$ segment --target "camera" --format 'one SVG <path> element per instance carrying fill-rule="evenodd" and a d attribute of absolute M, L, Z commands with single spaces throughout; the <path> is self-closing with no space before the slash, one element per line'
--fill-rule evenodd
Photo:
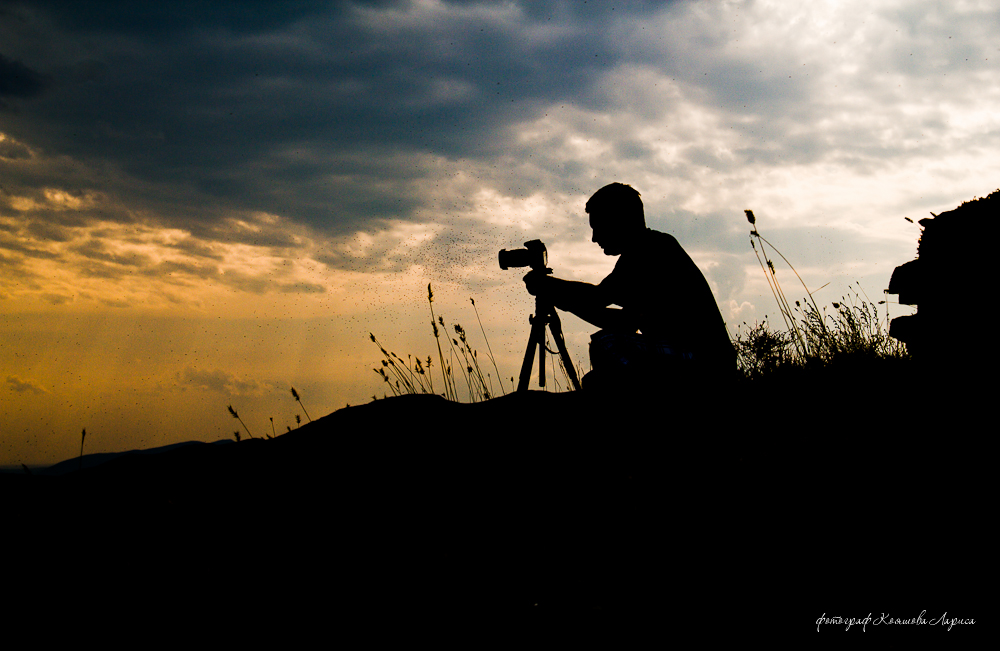
<path fill-rule="evenodd" d="M 545 245 L 538 239 L 523 243 L 525 248 L 521 249 L 509 250 L 504 249 L 499 252 L 499 264 L 501 269 L 530 267 L 534 270 L 545 270 L 547 265 L 547 251 Z"/>

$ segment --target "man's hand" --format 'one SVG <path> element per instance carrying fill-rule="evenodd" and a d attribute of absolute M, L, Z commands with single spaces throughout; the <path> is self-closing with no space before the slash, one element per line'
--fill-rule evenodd
<path fill-rule="evenodd" d="M 534 296 L 546 296 L 551 294 L 553 277 L 539 270 L 532 270 L 522 278 L 529 293 Z"/>
<path fill-rule="evenodd" d="M 534 296 L 541 297 L 559 309 L 573 313 L 578 317 L 600 328 L 635 333 L 637 326 L 622 309 L 608 307 L 608 301 L 598 286 L 587 283 L 556 278 L 542 271 L 532 270 L 522 278 L 529 293 Z"/>

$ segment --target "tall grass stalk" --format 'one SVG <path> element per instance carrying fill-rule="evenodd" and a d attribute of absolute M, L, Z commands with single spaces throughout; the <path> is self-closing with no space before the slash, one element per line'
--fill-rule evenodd
<path fill-rule="evenodd" d="M 458 355 L 455 348 L 460 346 L 459 342 L 455 339 L 450 337 L 448 338 L 451 354 L 450 358 L 451 362 L 450 369 L 454 369 L 455 362 L 457 361 Z M 473 393 L 473 384 L 470 375 L 471 368 L 463 374 L 470 397 Z M 439 317 L 439 321 L 442 328 L 445 328 L 445 324 L 443 318 Z M 449 374 L 452 378 L 453 383 L 454 381 L 454 375 L 450 373 Z M 467 366 L 462 368 L 468 368 Z"/>
<path fill-rule="evenodd" d="M 299 404 L 306 416 L 310 423 L 312 422 L 304 406 L 301 401 L 301 399 L 299 395 L 294 387 L 291 388 L 291 393 L 294 398 Z"/>
<path fill-rule="evenodd" d="M 485 341 L 490 359 L 495 371 L 502 394 L 506 396 L 502 381 L 500 381 L 500 373 L 497 367 L 494 356 L 493 354 L 480 317 L 473 298 L 469 298 L 473 307 Z"/>
<path fill-rule="evenodd" d="M 788 329 L 793 333 L 796 346 L 799 354 L 805 356 L 809 355 L 808 341 L 799 328 L 789 303 L 778 281 L 774 264 L 767 254 L 765 245 L 769 247 L 782 258 L 802 284 L 813 308 L 818 311 L 818 307 L 809 289 L 799 274 L 783 254 L 767 240 L 760 235 L 756 226 L 756 220 L 752 210 L 744 210 L 745 214 L 752 227 L 750 234 L 751 245 L 765 274 L 766 279 L 779 305 L 779 310 Z M 754 238 L 762 245 L 759 253 Z M 821 321 L 820 326 L 824 327 Z"/>
<path fill-rule="evenodd" d="M 81 438 L 81 445 L 80 454 L 78 462 L 78 470 L 82 468 L 82 459 L 84 448 L 84 443 L 86 435 L 86 430 L 87 429 L 83 428 Z"/>
<path fill-rule="evenodd" d="M 432 318 L 431 323 L 437 346 L 443 381 L 445 386 L 445 397 L 452 400 L 457 400 L 457 394 L 454 390 L 453 383 L 450 384 L 441 346 L 439 341 L 440 337 L 433 308 L 433 294 L 430 282 L 428 285 L 428 300 Z"/>
<path fill-rule="evenodd" d="M 446 335 L 450 348 L 450 355 L 446 362 L 446 376 L 450 383 L 451 392 L 454 400 L 458 399 L 456 380 L 456 376 L 454 372 L 455 364 L 457 357 L 455 349 L 457 342 Z M 438 316 L 438 322 L 442 331 L 447 333 L 447 327 L 442 316 Z"/>
<path fill-rule="evenodd" d="M 459 348 L 466 364 L 466 376 L 470 386 L 470 395 L 476 395 L 483 400 L 487 400 L 491 397 L 489 388 L 478 363 L 478 359 L 476 351 L 472 349 L 468 342 L 465 330 L 459 324 L 455 324 L 454 329 L 460 340 Z M 471 387 L 475 385 L 475 390 Z"/>
<path fill-rule="evenodd" d="M 244 428 L 250 438 L 254 438 L 252 434 L 247 427 L 240 417 L 235 409 L 229 404 L 228 410 L 232 417 L 238 420 Z"/>

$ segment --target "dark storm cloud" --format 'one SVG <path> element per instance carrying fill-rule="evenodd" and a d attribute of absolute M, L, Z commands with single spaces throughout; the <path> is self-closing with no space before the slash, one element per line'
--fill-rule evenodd
<path fill-rule="evenodd" d="M 109 34 L 115 33 L 140 34 L 149 38 L 168 38 L 174 34 L 200 28 L 205 25 L 223 25 L 229 30 L 242 33 L 267 31 L 314 13 L 326 3 L 293 0 L 271 3 L 242 0 L 232 0 L 225 2 L 204 2 L 200 0 L 178 0 L 168 3 L 145 3 L 138 12 L 134 0 L 103 0 L 99 3 L 88 3 L 75 0 L 44 0 L 28 2 L 4 2 L 8 14 L 18 15 L 18 10 L 24 10 L 26 4 L 36 8 L 43 8 L 56 24 L 68 30 Z"/>
<path fill-rule="evenodd" d="M 11 160 L 26 159 L 30 157 L 30 152 L 27 147 L 20 143 L 13 142 L 8 140 L 0 141 L 0 158 L 5 158 Z"/>
<path fill-rule="evenodd" d="M 0 53 L 0 97 L 30 98 L 41 93 L 47 84 L 47 77 L 29 68 L 19 61 L 9 59 Z"/>
<path fill-rule="evenodd" d="M 208 220 L 228 210 L 266 211 L 339 233 L 355 229 L 362 221 L 386 217 L 409 217 L 420 201 L 419 157 L 486 158 L 504 149 L 509 124 L 534 116 L 543 105 L 587 94 L 596 76 L 622 60 L 610 26 L 627 19 L 624 10 L 609 3 L 433 4 L 375 2 L 223 3 L 49 2 L 2 3 L 6 16 L 0 34 L 8 53 L 3 60 L 18 112 L 7 119 L 3 129 L 19 142 L 52 156 L 63 155 L 116 173 L 117 192 L 178 224 Z M 94 177 L 80 182 L 98 185 L 109 180 Z"/>

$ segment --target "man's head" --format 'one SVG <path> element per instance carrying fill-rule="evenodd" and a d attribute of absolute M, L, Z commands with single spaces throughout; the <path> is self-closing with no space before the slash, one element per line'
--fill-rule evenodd
<path fill-rule="evenodd" d="M 612 256 L 621 254 L 631 241 L 646 229 L 643 206 L 639 193 L 629 185 L 616 182 L 603 187 L 595 193 L 588 201 L 585 208 L 590 217 L 590 224 L 593 230 L 592 241 L 600 245 L 606 255 Z"/>

